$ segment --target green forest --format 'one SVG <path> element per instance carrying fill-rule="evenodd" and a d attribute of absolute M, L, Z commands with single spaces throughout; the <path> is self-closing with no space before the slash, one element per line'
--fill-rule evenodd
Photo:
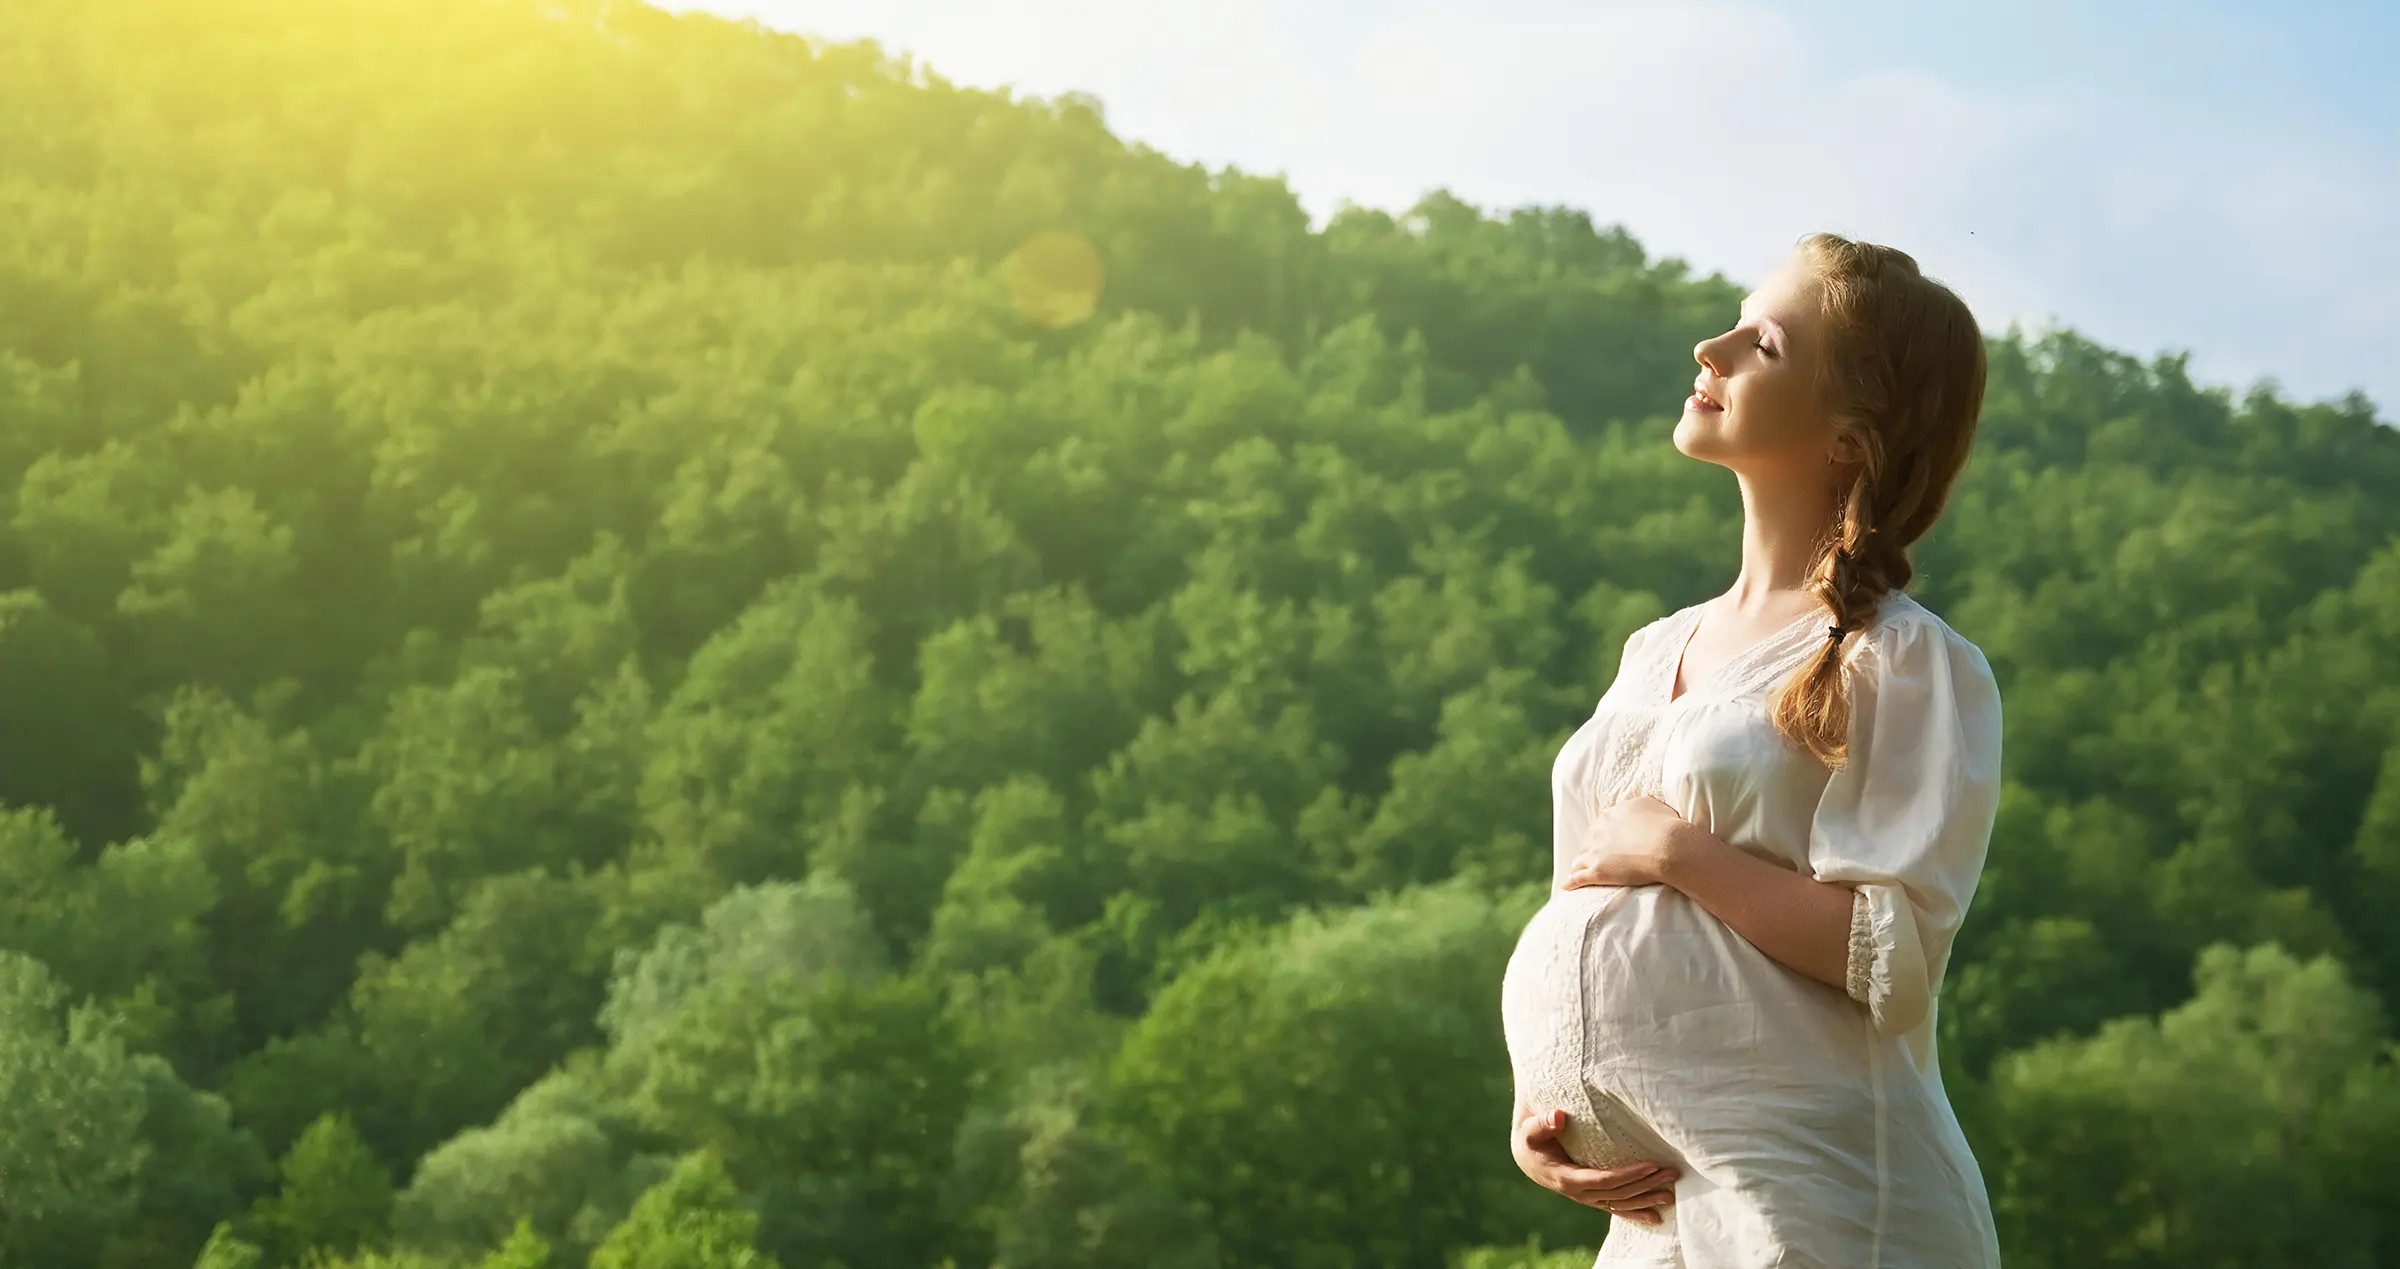
<path fill-rule="evenodd" d="M 901 54 L 607 0 L 5 0 L 0 34 L 0 1266 L 21 1269 L 1465 1269 L 1588 1264 L 1606 1217 L 1533 1185 L 1510 1160 L 1500 969 L 1549 876 L 1549 763 L 1608 683 L 1629 631 L 1729 585 L 1741 544 L 1735 484 L 1670 444 L 1696 341 L 1732 325 L 1745 283 L 1654 256 L 1597 208 L 1482 209 L 1435 190 L 1403 215 L 1349 206 L 1317 227 L 1284 180 L 1187 164 L 1111 134 L 1100 101 L 964 89 Z M 2006 698 L 2006 798 L 1938 1014 L 1947 1086 L 1976 1149 L 2014 1266 L 2400 1266 L 2400 434 L 2369 402 L 2194 382 L 2180 353 L 2142 361 L 2063 329 L 1994 333 L 1979 444 L 1912 590 L 1988 654 Z"/>

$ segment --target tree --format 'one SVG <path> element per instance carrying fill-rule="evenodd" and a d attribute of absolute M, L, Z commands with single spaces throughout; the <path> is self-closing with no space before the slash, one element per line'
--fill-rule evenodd
<path fill-rule="evenodd" d="M 755 1248 L 758 1216 L 746 1207 L 719 1160 L 711 1153 L 698 1152 L 686 1157 L 669 1177 L 641 1196 L 626 1219 L 592 1255 L 592 1269 L 776 1269 L 778 1262 Z"/>
<path fill-rule="evenodd" d="M 669 1026 L 640 1046 L 611 1053 L 610 1077 L 622 1091 L 626 1115 L 659 1138 L 714 1152 L 747 1183 L 762 1217 L 760 1245 L 791 1263 L 937 1262 L 956 1238 L 955 1220 L 942 1203 L 954 1135 L 975 1091 L 976 1073 L 935 988 L 902 975 L 864 981 L 830 973 L 813 983 L 786 976 L 718 980 L 695 992 Z"/>
<path fill-rule="evenodd" d="M 476 1269 L 551 1269 L 551 1248 L 532 1228 L 529 1222 L 520 1220 L 507 1240 L 479 1263 Z"/>
<path fill-rule="evenodd" d="M 134 1208 L 145 1097 L 133 1059 L 109 1031 L 106 1018 L 85 1010 L 62 1019 L 62 992 L 41 964 L 17 954 L 0 955 L 0 1133 L 0 1250 L 11 1261 L 59 1263 L 90 1252 L 104 1230 L 126 1219 Z"/>
<path fill-rule="evenodd" d="M 1096 1128 L 1088 1070 L 1072 1062 L 1036 1066 L 1004 1097 L 970 1115 L 959 1136 L 960 1183 L 988 1216 L 989 1249 L 966 1263 L 987 1261 L 997 1269 L 1218 1269 L 1223 1260 L 1205 1212 L 1181 1196 Z"/>
<path fill-rule="evenodd" d="M 346 1116 L 324 1115 L 299 1137 L 280 1163 L 281 1189 L 255 1207 L 251 1226 L 278 1263 L 293 1263 L 306 1252 L 325 1251 L 344 1254 L 381 1243 L 387 1227 L 394 1192 L 388 1175 Z"/>
<path fill-rule="evenodd" d="M 656 1178 L 654 1166 L 623 1140 L 625 1125 L 595 1088 L 588 1061 L 556 1071 L 522 1093 L 491 1125 L 467 1130 L 427 1152 L 393 1206 L 392 1227 L 399 1245 L 433 1255 L 460 1257 L 495 1245 L 522 1224 L 570 1261 L 591 1251 Z"/>
<path fill-rule="evenodd" d="M 2271 944 L 2244 950 L 2213 944 L 2198 959 L 2194 997 L 2159 1017 L 2114 1020 L 2088 1039 L 2059 1038 L 2007 1056 L 1994 1071 L 2003 1152 L 1991 1178 L 2005 1246 L 2028 1265 L 2244 1266 L 2260 1264 L 2371 1265 L 2393 1245 L 2394 1225 L 2356 1197 L 2367 1180 L 2349 1173 L 2354 1160 L 2384 1155 L 2399 1140 L 2400 1076 L 2380 1008 L 2330 957 L 2303 962 Z M 2245 1195 L 2272 1191 L 2285 1217 L 2264 1223 L 2247 1217 Z"/>
<path fill-rule="evenodd" d="M 158 1058 L 128 1050 L 115 1017 L 91 1005 L 68 1007 L 63 990 L 40 963 L 16 953 L 0 952 L 0 1262 L 35 1264 L 91 1263 L 105 1254 L 132 1263 L 178 1245 L 186 1254 L 238 1206 L 238 1195 L 264 1170 L 255 1145 L 231 1127 L 221 1100 L 191 1090 Z"/>
<path fill-rule="evenodd" d="M 53 809 L 70 835 L 89 849 L 139 832 L 138 739 L 134 710 L 110 662 L 107 648 L 94 630 L 57 611 L 37 590 L 0 592 L 0 803 Z"/>
<path fill-rule="evenodd" d="M 1508 1063 L 1492 995 L 1532 891 L 1514 891 L 1504 908 L 1485 893 L 1455 882 L 1402 893 L 1351 912 L 1303 914 L 1268 937 L 1222 948 L 1169 983 L 1128 1037 L 1108 1075 L 1100 1123 L 1132 1160 L 1202 1207 L 1230 1266 L 1440 1266 L 1446 1249 L 1482 1240 L 1500 1212 L 1557 1222 L 1562 1214 L 1526 1203 L 1531 1187 L 1495 1143 L 1510 1101 Z M 1405 1089 L 1427 1093 L 1396 1112 L 1392 1099 Z"/>
<path fill-rule="evenodd" d="M 192 1269 L 261 1269 L 265 1262 L 260 1248 L 235 1236 L 231 1223 L 221 1223 L 214 1228 Z"/>

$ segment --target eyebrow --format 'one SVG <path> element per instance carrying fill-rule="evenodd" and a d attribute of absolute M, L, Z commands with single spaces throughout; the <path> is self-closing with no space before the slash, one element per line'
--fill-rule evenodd
<path fill-rule="evenodd" d="M 1790 338 L 1787 327 L 1771 318 L 1761 317 L 1756 319 L 1760 326 L 1771 331 L 1779 341 L 1788 345 Z M 1739 308 L 1737 315 L 1748 320 L 1749 304 L 1746 299 Z"/>

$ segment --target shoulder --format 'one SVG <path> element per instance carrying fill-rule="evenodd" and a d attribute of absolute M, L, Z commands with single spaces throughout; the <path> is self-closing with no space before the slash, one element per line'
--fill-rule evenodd
<path fill-rule="evenodd" d="M 1864 677 L 1871 692 L 1904 689 L 1912 696 L 1940 697 L 1961 711 L 1984 717 L 1990 726 L 1997 728 L 2000 703 L 1997 680 L 1983 650 L 1915 597 L 1900 591 L 1885 598 L 1876 617 L 1849 657 L 1853 672 Z"/>
<path fill-rule="evenodd" d="M 1624 648 L 1629 652 L 1636 651 L 1665 637 L 1706 605 L 1694 603 L 1667 612 L 1633 629 L 1626 639 Z"/>
<path fill-rule="evenodd" d="M 1884 599 L 1864 638 L 1858 641 L 1860 652 L 1880 658 L 1937 656 L 1947 658 L 1988 677 L 1992 670 L 1980 646 L 1952 627 L 1943 617 L 1906 592 L 1895 592 Z"/>

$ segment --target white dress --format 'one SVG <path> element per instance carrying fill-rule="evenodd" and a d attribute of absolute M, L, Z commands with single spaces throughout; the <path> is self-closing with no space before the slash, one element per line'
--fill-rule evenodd
<path fill-rule="evenodd" d="M 1595 1263 L 1704 1269 L 1987 1269 L 2000 1258 L 1982 1177 L 1941 1085 L 1934 1044 L 1935 994 L 1983 864 L 1999 798 L 2001 719 L 1998 689 L 1983 653 L 1911 596 L 1889 595 L 1871 625 L 1844 640 L 1853 707 L 1848 766 L 1833 774 L 1771 726 L 1770 694 L 1829 638 L 1823 613 L 1792 623 L 1671 696 L 1676 665 L 1702 614 L 1698 604 L 1660 618 L 1629 637 L 1615 682 L 1559 753 L 1553 769 L 1554 851 L 1551 898 L 1523 930 L 1503 978 L 1503 1020 L 1519 1097 L 1529 1109 L 1568 1111 L 1567 1152 L 1594 1167 L 1641 1158 L 1677 1167 L 1676 1200 L 1655 1228 L 1615 1219 Z M 1848 992 L 1777 963 L 1679 891 L 1664 886 L 1560 888 L 1598 808 L 1646 792 L 1731 844 L 1819 879 L 1856 886 Z"/>

